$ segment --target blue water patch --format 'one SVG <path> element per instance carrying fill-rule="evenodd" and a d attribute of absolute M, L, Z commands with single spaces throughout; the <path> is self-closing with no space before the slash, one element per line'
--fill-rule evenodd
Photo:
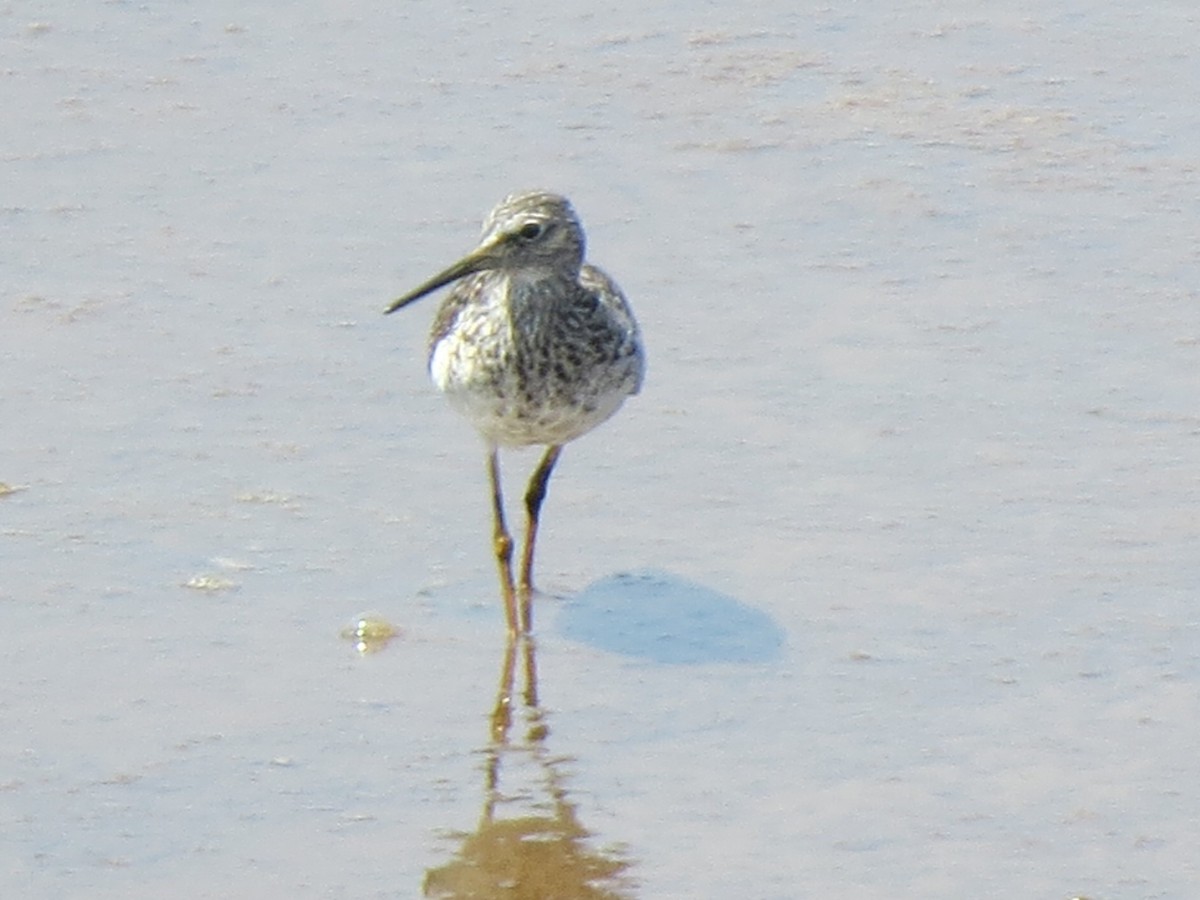
<path fill-rule="evenodd" d="M 591 584 L 568 600 L 557 620 L 558 630 L 567 638 L 611 652 L 661 663 L 692 664 L 719 662 L 750 663 L 769 661 L 780 657 L 785 634 L 770 616 L 729 596 L 665 572 L 649 571 L 614 575 Z"/>

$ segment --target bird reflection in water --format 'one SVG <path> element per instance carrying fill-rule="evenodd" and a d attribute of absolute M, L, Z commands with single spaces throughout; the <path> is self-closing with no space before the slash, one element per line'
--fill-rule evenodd
<path fill-rule="evenodd" d="M 517 900 L 628 900 L 634 896 L 628 871 L 633 863 L 620 851 L 596 848 L 591 841 L 591 833 L 580 823 L 576 807 L 569 797 L 562 768 L 571 760 L 549 752 L 547 715 L 538 702 L 535 645 L 531 637 L 523 636 L 507 641 L 486 755 L 484 803 L 479 823 L 474 832 L 456 834 L 458 849 L 450 863 L 427 871 L 423 893 L 431 898 L 513 898 Z M 523 664 L 524 683 L 519 708 L 514 708 L 514 679 L 518 653 Z M 501 778 L 507 769 L 508 777 L 523 776 L 525 783 L 518 789 L 501 790 Z M 509 737 L 516 717 L 521 736 Z"/>

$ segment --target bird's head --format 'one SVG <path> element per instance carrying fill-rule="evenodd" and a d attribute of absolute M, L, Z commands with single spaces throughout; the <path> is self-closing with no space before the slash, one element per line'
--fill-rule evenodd
<path fill-rule="evenodd" d="M 487 270 L 515 272 L 523 270 L 563 271 L 576 276 L 584 258 L 585 240 L 581 225 L 570 203 L 565 197 L 544 191 L 529 191 L 510 195 L 494 208 L 485 219 L 480 243 L 472 252 L 407 294 L 393 302 L 384 312 L 391 313 L 439 288 L 474 273 Z"/>

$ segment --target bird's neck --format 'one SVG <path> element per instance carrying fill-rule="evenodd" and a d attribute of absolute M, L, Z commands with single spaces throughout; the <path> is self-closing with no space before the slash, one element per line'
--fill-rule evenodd
<path fill-rule="evenodd" d="M 509 297 L 511 302 L 520 302 L 524 300 L 537 303 L 540 298 L 548 298 L 561 294 L 564 286 L 578 283 L 578 276 L 560 268 L 523 266 L 508 273 Z"/>

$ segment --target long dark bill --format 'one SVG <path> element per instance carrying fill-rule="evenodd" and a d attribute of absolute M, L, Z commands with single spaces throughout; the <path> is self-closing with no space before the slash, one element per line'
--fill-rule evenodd
<path fill-rule="evenodd" d="M 491 264 L 491 255 L 486 248 L 479 248 L 413 290 L 394 301 L 384 310 L 384 314 L 389 314 L 452 282 L 481 270 L 488 268 Z"/>

